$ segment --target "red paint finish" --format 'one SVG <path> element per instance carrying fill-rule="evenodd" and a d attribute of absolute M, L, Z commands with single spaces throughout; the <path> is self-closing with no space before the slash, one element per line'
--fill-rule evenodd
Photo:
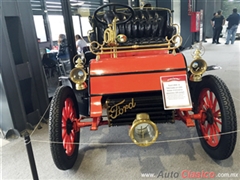
<path fill-rule="evenodd" d="M 188 113 L 190 112 L 186 111 L 177 110 L 177 113 L 178 117 L 176 117 L 181 119 L 179 120 L 181 120 L 185 123 L 187 127 L 194 127 L 195 125 L 194 120 L 193 122 L 192 116 Z"/>
<path fill-rule="evenodd" d="M 173 76 L 181 74 L 186 74 L 186 66 L 184 56 L 181 54 L 172 55 L 174 54 L 168 54 L 167 51 L 143 51 L 141 52 L 136 52 L 118 53 L 118 58 L 110 58 L 111 55 L 106 54 L 102 55 L 99 61 L 93 60 L 90 63 L 90 92 L 91 98 L 90 113 L 91 111 L 90 117 L 97 118 L 102 116 L 102 112 L 101 95 L 106 94 L 126 93 L 161 90 L 160 79 L 161 76 Z M 95 125 L 99 123 L 98 120 L 94 120 Z M 92 96 L 97 95 L 99 96 Z"/>
<path fill-rule="evenodd" d="M 222 127 L 222 122 L 220 113 L 221 113 L 220 107 L 219 107 L 217 98 L 215 96 L 213 92 L 212 92 L 208 89 L 203 89 L 200 95 L 200 98 L 199 98 L 201 101 L 199 107 L 199 109 L 204 111 L 209 114 L 211 112 L 213 120 L 213 122 L 209 123 L 206 119 L 206 117 L 202 119 L 199 123 L 200 124 L 200 128 L 204 137 L 206 141 L 210 146 L 215 147 L 219 144 L 220 139 L 220 135 Z"/>
<path fill-rule="evenodd" d="M 133 56 L 114 58 L 103 58 L 98 61 L 91 61 L 90 70 L 90 94 L 108 94 L 117 93 L 136 92 L 157 90 L 161 90 L 160 83 L 160 76 L 169 76 L 173 75 L 186 74 L 186 66 L 183 54 L 175 54 L 177 55 L 170 54 L 166 54 L 161 52 L 161 54 L 155 54 L 146 56 Z M 183 69 L 185 70 L 173 71 L 177 69 Z M 163 71 L 161 72 L 155 72 L 157 71 Z"/>
<path fill-rule="evenodd" d="M 187 72 L 185 71 L 179 71 L 175 72 L 154 73 L 142 74 L 134 74 L 126 75 L 112 76 L 108 76 L 92 77 L 90 81 L 90 87 L 91 85 L 90 92 L 92 94 L 111 94 L 118 93 L 135 92 L 152 91 L 157 90 L 161 90 L 160 79 L 161 76 L 168 76 L 173 75 L 184 74 Z"/>
<path fill-rule="evenodd" d="M 144 71 L 163 70 L 165 71 L 173 69 L 186 68 L 186 66 L 184 58 L 182 54 L 175 54 L 177 55 L 169 54 L 152 54 L 154 55 L 142 56 L 130 56 L 126 57 L 110 58 L 103 58 L 98 61 L 94 60 L 91 61 L 90 68 L 90 75 L 103 75 L 117 73 L 140 72 Z"/>
<path fill-rule="evenodd" d="M 95 97 L 91 97 L 90 100 L 91 104 L 90 105 L 90 117 L 95 117 L 97 118 L 102 116 L 102 106 L 101 102 L 102 96 L 93 96 Z M 97 88 L 96 86 L 95 88 Z"/>
<path fill-rule="evenodd" d="M 75 142 L 76 136 L 76 132 L 75 128 L 72 127 L 71 130 L 68 130 L 69 126 L 69 124 L 74 123 L 76 115 L 76 112 L 73 103 L 72 99 L 68 98 L 67 98 L 64 103 L 64 106 L 62 110 L 62 132 L 63 146 L 65 150 L 65 153 L 69 156 L 71 156 L 73 154 L 75 147 L 74 140 Z"/>
<path fill-rule="evenodd" d="M 94 117 L 93 120 L 91 128 L 91 130 L 95 130 L 93 131 L 97 130 L 101 120 L 101 117 Z"/>
<path fill-rule="evenodd" d="M 91 126 L 91 130 L 97 130 L 99 126 L 106 125 L 108 125 L 108 121 L 107 120 L 103 121 L 99 121 L 101 120 L 101 117 L 95 117 L 97 118 L 92 118 L 92 121 L 88 122 L 79 122 L 81 121 L 80 119 L 75 121 L 76 128 L 79 130 L 80 128 L 85 127 Z"/>

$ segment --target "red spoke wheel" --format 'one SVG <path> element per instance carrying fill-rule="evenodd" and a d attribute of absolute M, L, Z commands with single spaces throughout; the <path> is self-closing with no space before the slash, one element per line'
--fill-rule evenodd
<path fill-rule="evenodd" d="M 195 108 L 198 113 L 201 109 L 203 112 L 203 119 L 195 121 L 198 134 L 201 137 L 200 140 L 203 148 L 210 157 L 217 160 L 222 160 L 228 158 L 232 153 L 235 147 L 236 141 L 237 133 L 235 132 L 237 128 L 237 122 L 235 109 L 233 101 L 230 93 L 227 87 L 223 81 L 219 77 L 208 75 L 204 76 L 202 81 L 197 88 L 195 104 Z"/>
<path fill-rule="evenodd" d="M 51 102 L 49 120 L 50 142 L 51 140 L 50 146 L 53 159 L 55 164 L 58 168 L 62 170 L 66 170 L 72 168 L 78 156 L 79 140 L 79 132 L 74 127 L 74 121 L 79 118 L 79 114 L 78 105 L 75 95 L 73 91 L 70 87 L 65 86 L 61 86 L 56 90 Z"/>

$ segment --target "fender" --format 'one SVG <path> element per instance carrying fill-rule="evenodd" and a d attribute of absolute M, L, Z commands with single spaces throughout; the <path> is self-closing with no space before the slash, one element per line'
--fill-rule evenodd
<path fill-rule="evenodd" d="M 217 70 L 223 69 L 221 68 L 223 67 L 216 65 L 210 65 L 212 66 L 207 66 L 207 67 L 206 71 Z"/>
<path fill-rule="evenodd" d="M 62 86 L 63 85 L 64 86 L 68 86 L 72 88 L 73 89 L 72 83 L 69 78 L 70 77 L 65 76 L 61 76 L 57 79 L 59 79 L 59 85 Z"/>

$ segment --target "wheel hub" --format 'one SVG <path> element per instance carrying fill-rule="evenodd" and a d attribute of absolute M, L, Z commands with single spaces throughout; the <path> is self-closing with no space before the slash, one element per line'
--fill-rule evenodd
<path fill-rule="evenodd" d="M 67 131 L 68 136 L 70 134 L 72 129 L 73 129 L 73 123 L 68 117 L 66 125 Z"/>
<path fill-rule="evenodd" d="M 206 114 L 207 118 L 206 119 L 209 124 L 213 124 L 214 120 L 213 118 L 213 114 L 211 109 L 207 109 Z"/>

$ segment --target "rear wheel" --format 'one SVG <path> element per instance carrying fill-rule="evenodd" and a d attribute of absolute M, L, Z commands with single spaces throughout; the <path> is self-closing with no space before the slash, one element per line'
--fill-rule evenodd
<path fill-rule="evenodd" d="M 198 134 L 201 137 L 200 140 L 203 148 L 210 157 L 217 160 L 222 160 L 228 158 L 232 153 L 235 147 L 236 141 L 236 130 L 237 126 L 236 115 L 234 104 L 230 93 L 227 87 L 223 81 L 219 78 L 215 76 L 209 75 L 204 77 L 202 81 L 199 85 L 198 90 L 196 97 L 198 97 L 195 102 L 195 106 L 198 112 L 203 111 L 203 115 L 202 119 L 195 122 Z"/>
<path fill-rule="evenodd" d="M 60 86 L 56 91 L 52 99 L 50 109 L 49 121 L 50 141 L 51 141 L 50 146 L 51 151 L 54 162 L 57 167 L 62 170 L 66 170 L 72 168 L 78 156 L 79 140 L 79 130 L 74 129 L 74 124 L 75 120 L 79 118 L 78 107 L 77 101 L 75 95 L 73 91 L 70 87 L 64 86 Z"/>

